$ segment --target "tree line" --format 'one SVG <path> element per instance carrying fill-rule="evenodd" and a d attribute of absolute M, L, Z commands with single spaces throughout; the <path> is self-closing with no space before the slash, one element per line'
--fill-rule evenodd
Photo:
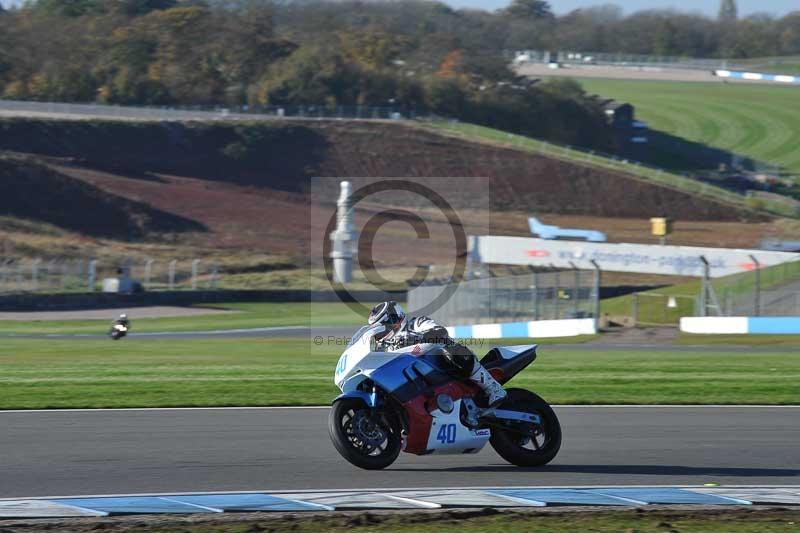
<path fill-rule="evenodd" d="M 565 80 L 536 83 L 516 77 L 501 51 L 531 48 L 700 56 L 739 55 L 769 55 L 800 52 L 800 12 L 778 19 L 763 16 L 740 19 L 728 15 L 715 19 L 669 11 L 645 11 L 625 17 L 617 6 L 603 6 L 581 10 L 555 17 L 548 3 L 541 0 L 515 0 L 508 8 L 492 12 L 452 8 L 441 2 L 414 0 L 386 2 L 297 0 L 31 0 L 20 7 L 0 11 L 0 94 L 2 98 L 154 105 L 343 105 L 392 106 L 402 110 L 434 113 L 574 145 L 614 149 L 600 103 L 572 82 Z"/>

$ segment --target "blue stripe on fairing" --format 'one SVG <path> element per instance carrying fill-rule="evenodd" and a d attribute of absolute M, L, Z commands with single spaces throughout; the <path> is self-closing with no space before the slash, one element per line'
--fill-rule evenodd
<path fill-rule="evenodd" d="M 528 337 L 528 330 L 529 322 L 515 322 L 513 323 L 505 323 L 501 324 L 501 336 L 505 338 L 524 337 Z"/>
<path fill-rule="evenodd" d="M 751 334 L 800 334 L 800 316 L 796 317 L 749 317 L 747 331 Z"/>
<path fill-rule="evenodd" d="M 409 382 L 403 373 L 403 369 L 410 367 L 416 362 L 416 358 L 409 355 L 404 355 L 390 361 L 373 371 L 368 377 L 384 390 L 390 393 Z"/>
<path fill-rule="evenodd" d="M 454 333 L 453 338 L 472 338 L 472 326 L 454 326 Z"/>

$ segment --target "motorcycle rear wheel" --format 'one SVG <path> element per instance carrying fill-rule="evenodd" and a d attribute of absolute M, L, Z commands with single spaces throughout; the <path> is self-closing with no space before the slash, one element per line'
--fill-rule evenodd
<path fill-rule="evenodd" d="M 528 435 L 516 430 L 510 426 L 507 430 L 496 426 L 492 427 L 492 434 L 490 443 L 497 453 L 508 462 L 520 467 L 533 467 L 545 465 L 553 459 L 560 449 L 562 436 L 560 424 L 556 415 L 547 402 L 533 392 L 522 389 L 507 389 L 508 395 L 500 407 L 504 409 L 515 410 L 538 415 L 541 419 L 541 425 L 533 425 L 525 429 L 532 430 Z"/>
<path fill-rule="evenodd" d="M 399 454 L 402 446 L 401 425 L 393 412 L 368 408 L 360 399 L 344 399 L 334 403 L 329 414 L 329 431 L 333 445 L 348 462 L 363 469 L 374 470 L 386 468 L 394 462 Z"/>

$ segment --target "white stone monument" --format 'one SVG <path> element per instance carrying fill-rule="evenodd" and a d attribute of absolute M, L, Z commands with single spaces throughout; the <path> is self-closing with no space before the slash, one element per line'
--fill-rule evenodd
<path fill-rule="evenodd" d="M 337 203 L 337 227 L 330 235 L 332 246 L 330 257 L 333 261 L 334 273 L 334 281 L 345 284 L 352 281 L 353 264 L 356 254 L 357 234 L 353 229 L 353 209 L 351 196 L 352 192 L 350 181 L 341 181 L 340 186 L 340 193 Z"/>

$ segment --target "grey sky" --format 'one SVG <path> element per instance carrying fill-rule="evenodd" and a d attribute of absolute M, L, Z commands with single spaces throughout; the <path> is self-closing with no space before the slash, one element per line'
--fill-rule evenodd
<path fill-rule="evenodd" d="M 719 5 L 719 0 L 693 0 L 689 2 L 679 2 L 667 0 L 568 0 L 548 0 L 557 14 L 563 14 L 577 8 L 606 3 L 614 3 L 622 7 L 627 15 L 641 9 L 666 8 L 672 8 L 682 11 L 699 11 L 708 15 L 716 16 Z M 739 14 L 745 16 L 757 12 L 765 12 L 777 16 L 782 16 L 791 11 L 800 9 L 800 3 L 796 0 L 738 0 Z M 444 0 L 449 4 L 455 7 L 466 7 L 492 10 L 507 6 L 510 0 Z"/>

